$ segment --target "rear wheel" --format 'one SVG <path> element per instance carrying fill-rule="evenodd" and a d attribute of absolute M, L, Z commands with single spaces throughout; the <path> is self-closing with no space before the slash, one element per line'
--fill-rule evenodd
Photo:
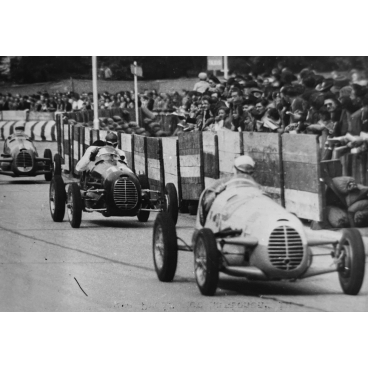
<path fill-rule="evenodd" d="M 171 217 L 168 213 L 159 213 L 154 223 L 153 236 L 153 255 L 155 270 L 160 281 L 164 282 L 168 282 L 172 281 L 175 275 L 177 264 L 178 251 L 177 242 L 176 229 Z"/>
<path fill-rule="evenodd" d="M 365 271 L 365 251 L 364 246 L 360 232 L 356 229 L 344 229 L 342 237 L 340 242 L 342 246 L 342 253 L 343 251 L 341 262 L 338 269 L 340 284 L 344 293 L 350 295 L 357 295 L 361 288 L 363 282 Z"/>
<path fill-rule="evenodd" d="M 65 188 L 63 180 L 61 176 L 54 176 L 50 183 L 49 196 L 49 200 L 50 210 L 51 216 L 54 222 L 62 222 L 64 218 L 65 212 L 66 195 Z"/>
<path fill-rule="evenodd" d="M 52 153 L 50 149 L 45 149 L 44 154 L 44 158 L 48 158 L 50 160 L 46 167 L 48 167 L 48 169 L 50 172 L 45 174 L 45 180 L 47 181 L 51 181 L 53 174 L 53 166 L 52 157 Z"/>
<path fill-rule="evenodd" d="M 79 187 L 77 183 L 71 183 L 73 184 L 69 185 L 68 191 L 67 202 L 67 210 L 69 221 L 69 222 L 73 228 L 79 228 L 81 223 L 82 215 L 82 200 Z"/>
<path fill-rule="evenodd" d="M 213 233 L 210 229 L 204 228 L 198 231 L 194 247 L 194 269 L 196 281 L 202 295 L 213 296 L 216 292 L 219 276 L 219 253 L 217 247 L 217 242 Z"/>
<path fill-rule="evenodd" d="M 168 183 L 165 187 L 165 211 L 169 214 L 173 221 L 175 225 L 176 225 L 178 217 L 178 200 L 177 191 L 175 185 L 172 183 Z"/>
<path fill-rule="evenodd" d="M 61 175 L 62 173 L 61 164 L 62 166 L 62 159 L 60 154 L 56 153 L 54 157 L 54 175 Z"/>
<path fill-rule="evenodd" d="M 150 189 L 149 182 L 147 176 L 143 175 L 139 175 L 138 178 L 140 183 L 141 189 Z M 140 211 L 137 216 L 139 222 L 147 222 L 149 218 L 150 214 L 150 211 Z M 148 209 L 150 208 L 149 204 L 150 196 L 149 191 L 148 193 L 144 193 L 142 196 L 142 209 Z"/>

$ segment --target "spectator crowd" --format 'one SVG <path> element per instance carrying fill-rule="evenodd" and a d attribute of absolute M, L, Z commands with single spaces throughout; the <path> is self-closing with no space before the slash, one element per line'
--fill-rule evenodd
<path fill-rule="evenodd" d="M 354 70 L 347 76 L 334 72 L 329 77 L 325 77 L 308 68 L 302 70 L 297 75 L 286 67 L 280 65 L 269 73 L 258 75 L 251 73 L 243 75 L 233 74 L 226 80 L 220 81 L 216 76 L 199 73 L 199 80 L 191 91 L 186 90 L 169 93 L 159 93 L 155 90 L 145 90 L 139 97 L 139 104 L 148 114 L 150 122 L 155 120 L 155 113 L 160 112 L 172 113 L 180 119 L 175 135 L 184 132 L 210 130 L 215 132 L 222 128 L 236 131 L 276 132 L 296 134 L 308 133 L 321 134 L 324 130 L 330 138 L 344 136 L 348 133 L 368 132 L 368 89 L 360 78 L 358 72 Z M 80 111 L 93 109 L 93 93 L 40 93 L 31 96 L 0 94 L 0 110 L 22 110 L 60 112 Z M 99 109 L 119 108 L 135 109 L 134 91 L 123 91 L 115 94 L 105 93 L 98 95 Z"/>

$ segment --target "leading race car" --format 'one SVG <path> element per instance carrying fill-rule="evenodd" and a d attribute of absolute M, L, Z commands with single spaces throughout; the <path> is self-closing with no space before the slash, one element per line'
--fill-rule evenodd
<path fill-rule="evenodd" d="M 117 216 L 137 216 L 140 222 L 147 222 L 151 212 L 158 212 L 165 211 L 169 214 L 171 222 L 176 223 L 178 215 L 178 201 L 176 187 L 170 183 L 166 185 L 164 195 L 159 191 L 150 190 L 148 179 L 143 175 L 137 176 L 117 154 L 114 148 L 106 146 L 101 148 L 91 170 L 83 175 L 79 183 L 74 182 L 68 185 L 67 192 L 61 175 L 55 175 L 50 184 L 49 198 L 50 210 L 52 218 L 55 222 L 63 221 L 66 207 L 70 224 L 74 228 L 79 228 L 82 220 L 82 212 L 100 212 L 104 217 Z M 60 166 L 60 159 L 56 167 Z"/>
<path fill-rule="evenodd" d="M 166 214 L 158 215 L 154 224 L 153 235 L 153 255 L 155 269 L 159 280 L 166 282 L 172 281 L 176 271 L 178 250 L 194 251 L 194 271 L 197 284 L 202 295 L 214 295 L 217 287 L 220 272 L 234 276 L 246 277 L 251 280 L 296 280 L 331 272 L 337 272 L 343 292 L 352 295 L 358 294 L 362 285 L 365 271 L 365 251 L 361 235 L 357 229 L 344 229 L 340 232 L 327 230 L 313 231 L 303 225 L 301 221 L 267 196 L 252 179 L 236 177 L 226 183 L 225 190 L 218 194 L 209 210 L 207 204 L 210 191 L 205 189 L 200 198 L 192 244 L 178 244 L 175 226 Z M 311 248 L 320 245 L 331 246 L 332 266 L 316 269 L 312 264 L 313 256 Z"/>
<path fill-rule="evenodd" d="M 43 158 L 39 157 L 37 150 L 32 141 L 24 132 L 24 127 L 15 125 L 15 133 L 9 136 L 4 143 L 4 150 L 0 158 L 0 175 L 4 175 L 14 177 L 33 177 L 39 175 L 44 175 L 46 181 L 51 181 L 53 174 L 53 169 L 52 154 L 50 149 L 45 149 Z"/>

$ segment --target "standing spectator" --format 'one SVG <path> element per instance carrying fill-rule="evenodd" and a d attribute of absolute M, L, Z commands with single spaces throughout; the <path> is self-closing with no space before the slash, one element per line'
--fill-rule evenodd
<path fill-rule="evenodd" d="M 105 80 L 110 80 L 112 77 L 112 72 L 110 68 L 108 67 L 106 67 L 104 71 Z"/>
<path fill-rule="evenodd" d="M 64 107 L 64 111 L 68 112 L 72 111 L 72 104 L 71 104 L 67 95 L 63 94 L 62 96 L 62 100 Z"/>
<path fill-rule="evenodd" d="M 194 86 L 193 90 L 203 94 L 208 89 L 210 85 L 207 81 L 207 74 L 203 72 L 202 72 L 198 74 L 199 81 Z"/>
<path fill-rule="evenodd" d="M 81 111 L 83 108 L 83 102 L 80 98 L 80 97 L 78 93 L 74 93 L 73 97 L 72 110 L 75 111 Z"/>

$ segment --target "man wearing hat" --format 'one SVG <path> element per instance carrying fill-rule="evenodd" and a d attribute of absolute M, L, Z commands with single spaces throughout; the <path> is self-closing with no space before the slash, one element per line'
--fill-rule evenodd
<path fill-rule="evenodd" d="M 103 144 L 91 146 L 88 148 L 83 156 L 79 161 L 76 166 L 76 170 L 80 172 L 86 171 L 90 171 L 92 167 L 91 162 L 94 162 L 97 156 L 99 156 L 99 152 L 104 143 L 105 146 L 109 146 L 115 149 L 116 153 L 125 164 L 127 164 L 125 160 L 125 152 L 117 148 L 118 144 L 118 140 L 116 134 L 111 132 L 106 135 L 105 142 L 98 142 Z"/>
<path fill-rule="evenodd" d="M 207 74 L 203 72 L 200 72 L 198 76 L 200 80 L 200 81 L 195 84 L 193 90 L 199 92 L 203 94 L 210 86 L 210 85 L 207 81 Z"/>

